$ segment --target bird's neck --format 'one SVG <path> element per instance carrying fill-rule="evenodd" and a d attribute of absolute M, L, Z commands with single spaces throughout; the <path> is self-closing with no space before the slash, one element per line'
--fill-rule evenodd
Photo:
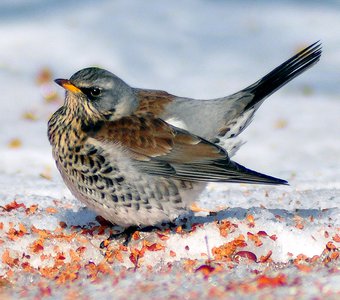
<path fill-rule="evenodd" d="M 55 151 L 60 155 L 73 151 L 79 147 L 83 147 L 86 142 L 87 138 L 91 136 L 102 127 L 102 122 L 92 116 L 87 114 L 85 108 L 81 106 L 70 105 L 66 101 L 65 104 L 53 114 L 48 123 L 48 136 L 50 143 Z"/>

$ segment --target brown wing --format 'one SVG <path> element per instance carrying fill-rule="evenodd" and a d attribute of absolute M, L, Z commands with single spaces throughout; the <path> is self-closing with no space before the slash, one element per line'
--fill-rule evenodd
<path fill-rule="evenodd" d="M 106 123 L 98 132 L 94 138 L 101 142 L 120 144 L 130 154 L 133 164 L 142 171 L 152 175 L 158 175 L 192 181 L 220 181 L 257 183 L 278 184 L 283 184 L 286 182 L 245 168 L 230 160 L 226 152 L 222 148 L 184 130 L 174 127 L 160 119 L 148 115 L 142 116 L 134 116 L 125 117 L 113 122 Z"/>
<path fill-rule="evenodd" d="M 179 163 L 188 163 L 197 161 L 219 159 L 227 157 L 223 149 L 183 130 L 174 127 L 160 119 L 154 118 L 150 115 L 140 116 L 132 115 L 134 116 L 125 117 L 113 122 L 106 123 L 97 134 L 95 138 L 101 141 L 108 141 L 118 143 L 130 152 L 135 159 L 144 161 L 148 161 L 154 158 L 161 159 L 168 162 Z"/>
<path fill-rule="evenodd" d="M 173 99 L 176 97 L 164 91 L 157 90 L 135 89 L 134 90 L 139 103 L 139 106 L 134 114 L 139 115 L 151 114 L 155 117 L 159 117 L 166 110 L 166 106 L 173 101 Z"/>

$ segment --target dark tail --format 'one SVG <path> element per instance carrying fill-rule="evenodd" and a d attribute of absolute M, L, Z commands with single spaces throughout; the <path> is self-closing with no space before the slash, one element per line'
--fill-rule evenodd
<path fill-rule="evenodd" d="M 246 105 L 245 111 L 255 106 L 259 102 L 263 100 L 280 88 L 299 75 L 305 71 L 317 62 L 320 58 L 322 52 L 321 47 L 321 43 L 318 41 L 309 46 L 298 53 L 279 66 L 262 78 L 257 82 L 253 84 L 243 91 L 251 93 L 255 96 L 254 97 L 251 102 Z"/>

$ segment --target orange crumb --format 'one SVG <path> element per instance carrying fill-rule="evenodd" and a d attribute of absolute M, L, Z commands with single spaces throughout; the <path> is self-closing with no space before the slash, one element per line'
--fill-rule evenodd
<path fill-rule="evenodd" d="M 249 232 L 247 232 L 247 235 L 248 239 L 254 242 L 255 246 L 259 247 L 262 246 L 263 243 L 262 242 L 257 234 L 253 234 Z"/>
<path fill-rule="evenodd" d="M 27 233 L 27 230 L 25 226 L 23 225 L 25 224 L 19 223 L 19 227 L 20 233 L 21 231 L 24 235 L 25 234 Z"/>
<path fill-rule="evenodd" d="M 304 254 L 301 254 L 297 255 L 297 256 L 295 260 L 296 262 L 301 261 L 307 261 L 308 259 L 308 257 Z"/>
<path fill-rule="evenodd" d="M 182 233 L 183 231 L 182 226 L 177 226 L 175 230 L 176 233 Z"/>
<path fill-rule="evenodd" d="M 26 208 L 25 213 L 28 215 L 34 214 L 37 210 L 38 209 L 38 205 L 31 205 L 30 207 Z"/>
<path fill-rule="evenodd" d="M 34 270 L 34 268 L 32 268 L 29 262 L 23 262 L 21 265 L 21 266 L 25 272 L 33 272 Z"/>
<path fill-rule="evenodd" d="M 163 241 L 170 239 L 169 238 L 169 236 L 159 233 L 157 233 L 157 236 Z"/>
<path fill-rule="evenodd" d="M 4 206 L 3 209 L 7 212 L 9 212 L 13 210 L 18 209 L 22 207 L 22 208 L 26 209 L 26 206 L 22 203 L 17 203 L 14 199 L 14 201 Z"/>
<path fill-rule="evenodd" d="M 249 222 L 248 225 L 248 226 L 252 228 L 253 227 L 255 226 L 255 220 L 253 215 L 250 214 L 246 216 L 247 221 Z"/>
<path fill-rule="evenodd" d="M 56 280 L 56 283 L 60 285 L 71 281 L 71 282 L 77 279 L 78 277 L 78 270 L 74 268 L 69 268 L 71 269 L 67 269 L 59 274 Z M 72 264 L 71 266 L 73 266 Z"/>
<path fill-rule="evenodd" d="M 76 239 L 80 244 L 86 244 L 88 241 L 89 240 L 85 237 L 78 235 L 77 234 Z"/>
<path fill-rule="evenodd" d="M 89 263 L 85 265 L 85 268 L 88 273 L 88 278 L 89 276 L 92 280 L 96 280 L 97 279 L 98 269 L 95 263 L 93 262 L 89 262 Z"/>
<path fill-rule="evenodd" d="M 310 272 L 312 271 L 312 267 L 308 265 L 302 264 L 297 264 L 295 265 L 300 271 L 304 272 L 308 273 L 306 272 Z"/>
<path fill-rule="evenodd" d="M 44 248 L 44 240 L 40 238 L 36 240 L 29 246 L 29 247 L 32 252 L 37 253 L 43 250 Z"/>
<path fill-rule="evenodd" d="M 153 270 L 153 266 L 149 265 L 147 265 L 147 268 L 149 272 L 152 272 Z"/>
<path fill-rule="evenodd" d="M 62 221 L 60 221 L 59 224 L 60 227 L 64 229 L 68 227 L 67 226 L 66 222 Z"/>
<path fill-rule="evenodd" d="M 63 252 L 58 252 L 55 258 L 56 261 L 64 261 L 66 258 Z"/>
<path fill-rule="evenodd" d="M 194 212 L 210 212 L 210 210 L 199 207 L 197 203 L 194 203 L 190 205 L 190 210 Z"/>
<path fill-rule="evenodd" d="M 32 225 L 31 227 L 31 231 L 34 233 L 36 233 L 40 236 L 38 237 L 45 239 L 51 237 L 52 235 L 50 231 L 46 230 L 37 229 L 36 227 Z"/>
<path fill-rule="evenodd" d="M 12 269 L 8 269 L 10 270 L 7 270 L 5 274 L 7 275 L 4 275 L 8 278 L 10 278 L 14 276 L 15 274 L 13 270 Z"/>
<path fill-rule="evenodd" d="M 332 238 L 335 242 L 340 243 L 340 235 L 338 234 L 334 235 Z"/>
<path fill-rule="evenodd" d="M 125 251 L 129 251 L 128 250 L 127 246 L 125 246 L 121 244 L 119 246 L 119 250 L 127 252 Z"/>
<path fill-rule="evenodd" d="M 269 277 L 265 275 L 260 275 L 257 279 L 257 284 L 258 288 L 273 287 L 283 286 L 287 285 L 287 276 L 284 274 L 280 274 L 275 277 Z"/>
<path fill-rule="evenodd" d="M 68 234 L 64 234 L 62 233 L 58 235 L 55 236 L 55 238 L 58 238 L 68 242 L 70 242 L 75 239 L 75 238 L 77 234 L 77 232 L 75 232 Z"/>
<path fill-rule="evenodd" d="M 294 219 L 295 223 L 295 227 L 301 230 L 304 228 L 304 219 L 301 217 L 297 215 L 295 215 L 293 219 Z"/>
<path fill-rule="evenodd" d="M 147 250 L 152 251 L 158 251 L 166 249 L 164 248 L 166 247 L 158 243 L 154 243 L 150 245 L 146 245 Z"/>
<path fill-rule="evenodd" d="M 0 291 L 2 291 L 4 287 L 5 288 L 11 287 L 11 283 L 8 279 L 4 278 L 2 277 L 4 276 L 0 276 Z"/>
<path fill-rule="evenodd" d="M 43 254 L 40 255 L 41 262 L 42 261 L 43 261 L 51 258 L 51 254 L 47 254 L 49 255 L 43 253 Z"/>
<path fill-rule="evenodd" d="M 272 252 L 270 249 L 269 251 L 265 256 L 261 256 L 259 260 L 262 264 L 263 263 L 268 262 L 268 261 L 270 258 L 272 254 Z"/>
<path fill-rule="evenodd" d="M 19 264 L 19 260 L 18 258 L 14 258 L 10 256 L 10 253 L 8 249 L 5 249 L 5 250 L 2 255 L 2 261 L 5 265 L 6 264 L 11 267 L 16 266 Z"/>
<path fill-rule="evenodd" d="M 225 294 L 223 290 L 224 289 L 220 289 L 222 288 L 215 286 L 213 286 L 209 288 L 208 295 L 208 299 L 221 299 L 225 298 Z"/>
<path fill-rule="evenodd" d="M 52 82 L 52 73 L 50 69 L 46 67 L 43 67 L 39 72 L 36 77 L 36 83 L 39 85 L 43 85 L 41 84 Z"/>
<path fill-rule="evenodd" d="M 140 238 L 140 232 L 139 231 L 135 231 L 132 236 L 132 239 L 135 240 L 139 240 Z"/>
<path fill-rule="evenodd" d="M 40 267 L 39 270 L 40 274 L 44 277 L 50 279 L 54 279 L 57 275 L 59 272 L 58 268 L 54 266 L 52 267 Z"/>
<path fill-rule="evenodd" d="M 122 263 L 124 262 L 123 256 L 121 251 L 118 247 L 118 249 L 108 249 L 105 253 L 105 258 L 107 262 L 111 264 L 116 260 Z"/>
<path fill-rule="evenodd" d="M 83 255 L 86 249 L 86 247 L 82 246 L 81 246 L 77 248 L 76 251 L 78 254 L 79 255 Z"/>
<path fill-rule="evenodd" d="M 52 291 L 50 286 L 44 286 L 40 285 L 39 287 L 39 291 L 40 291 L 39 295 L 41 298 L 46 297 L 50 297 L 52 295 Z"/>
<path fill-rule="evenodd" d="M 274 241 L 278 240 L 277 239 L 277 236 L 274 234 L 275 235 L 271 235 L 270 238 L 271 239 Z"/>
<path fill-rule="evenodd" d="M 189 272 L 193 272 L 195 267 L 197 263 L 197 260 L 190 259 L 186 259 L 183 263 L 183 267 L 185 271 Z"/>
<path fill-rule="evenodd" d="M 27 111 L 22 114 L 22 118 L 26 120 L 34 121 L 38 120 L 38 117 L 35 112 L 31 111 Z"/>
<path fill-rule="evenodd" d="M 141 250 L 139 250 L 136 248 L 131 249 L 131 252 L 129 256 L 129 259 L 136 268 L 139 267 L 139 259 L 143 257 L 144 255 L 145 250 L 143 246 Z"/>
<path fill-rule="evenodd" d="M 12 228 L 11 227 L 7 233 L 7 238 L 13 241 L 17 240 L 19 238 L 18 231 L 16 229 Z"/>
<path fill-rule="evenodd" d="M 22 147 L 22 141 L 18 138 L 13 138 L 13 140 L 12 138 L 8 144 L 8 147 L 14 149 Z"/>
<path fill-rule="evenodd" d="M 234 232 L 236 227 L 235 224 L 234 224 L 227 220 L 221 220 L 217 225 L 220 231 L 220 235 L 224 237 L 227 237 L 229 233 Z"/>
<path fill-rule="evenodd" d="M 46 212 L 50 214 L 54 214 L 58 212 L 58 210 L 56 208 L 52 207 L 47 207 L 45 210 Z"/>
<path fill-rule="evenodd" d="M 202 265 L 196 269 L 195 272 L 195 273 L 197 272 L 201 272 L 203 274 L 204 278 L 207 278 L 215 269 L 215 268 L 209 265 Z"/>
<path fill-rule="evenodd" d="M 108 264 L 104 261 L 103 261 L 99 263 L 97 267 L 98 271 L 103 274 L 108 274 L 112 275 L 113 273 L 113 271 Z"/>
<path fill-rule="evenodd" d="M 340 256 L 340 254 L 337 250 L 336 252 L 332 252 L 330 256 L 330 258 L 333 260 L 337 260 Z"/>
<path fill-rule="evenodd" d="M 218 247 L 216 247 L 212 248 L 212 253 L 216 260 L 229 261 L 231 261 L 232 255 L 236 252 L 237 248 L 241 248 L 247 246 L 247 243 L 246 243 L 243 235 L 240 235 L 232 241 L 224 244 Z"/>
<path fill-rule="evenodd" d="M 332 243 L 334 242 L 329 241 L 331 242 L 329 242 L 326 244 L 326 248 L 331 251 L 332 250 L 336 250 L 336 246 Z"/>
<path fill-rule="evenodd" d="M 111 242 L 107 239 L 103 241 L 103 247 L 106 248 L 110 243 Z"/>
<path fill-rule="evenodd" d="M 72 262 L 80 262 L 81 260 L 81 259 L 76 251 L 72 249 L 70 249 L 69 252 L 70 257 Z"/>
<path fill-rule="evenodd" d="M 284 219 L 283 217 L 279 215 L 275 215 L 275 218 L 279 221 L 281 222 L 285 220 Z"/>

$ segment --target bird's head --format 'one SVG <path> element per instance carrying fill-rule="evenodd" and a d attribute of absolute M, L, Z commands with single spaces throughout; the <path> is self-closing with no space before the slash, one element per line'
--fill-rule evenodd
<path fill-rule="evenodd" d="M 137 107 L 137 101 L 131 87 L 118 77 L 112 73 L 106 70 L 94 67 L 90 67 L 81 70 L 72 75 L 70 79 L 57 79 L 54 81 L 66 90 L 66 105 L 71 105 L 76 107 L 82 106 L 85 113 L 94 114 L 103 120 L 115 120 L 133 113 Z"/>

